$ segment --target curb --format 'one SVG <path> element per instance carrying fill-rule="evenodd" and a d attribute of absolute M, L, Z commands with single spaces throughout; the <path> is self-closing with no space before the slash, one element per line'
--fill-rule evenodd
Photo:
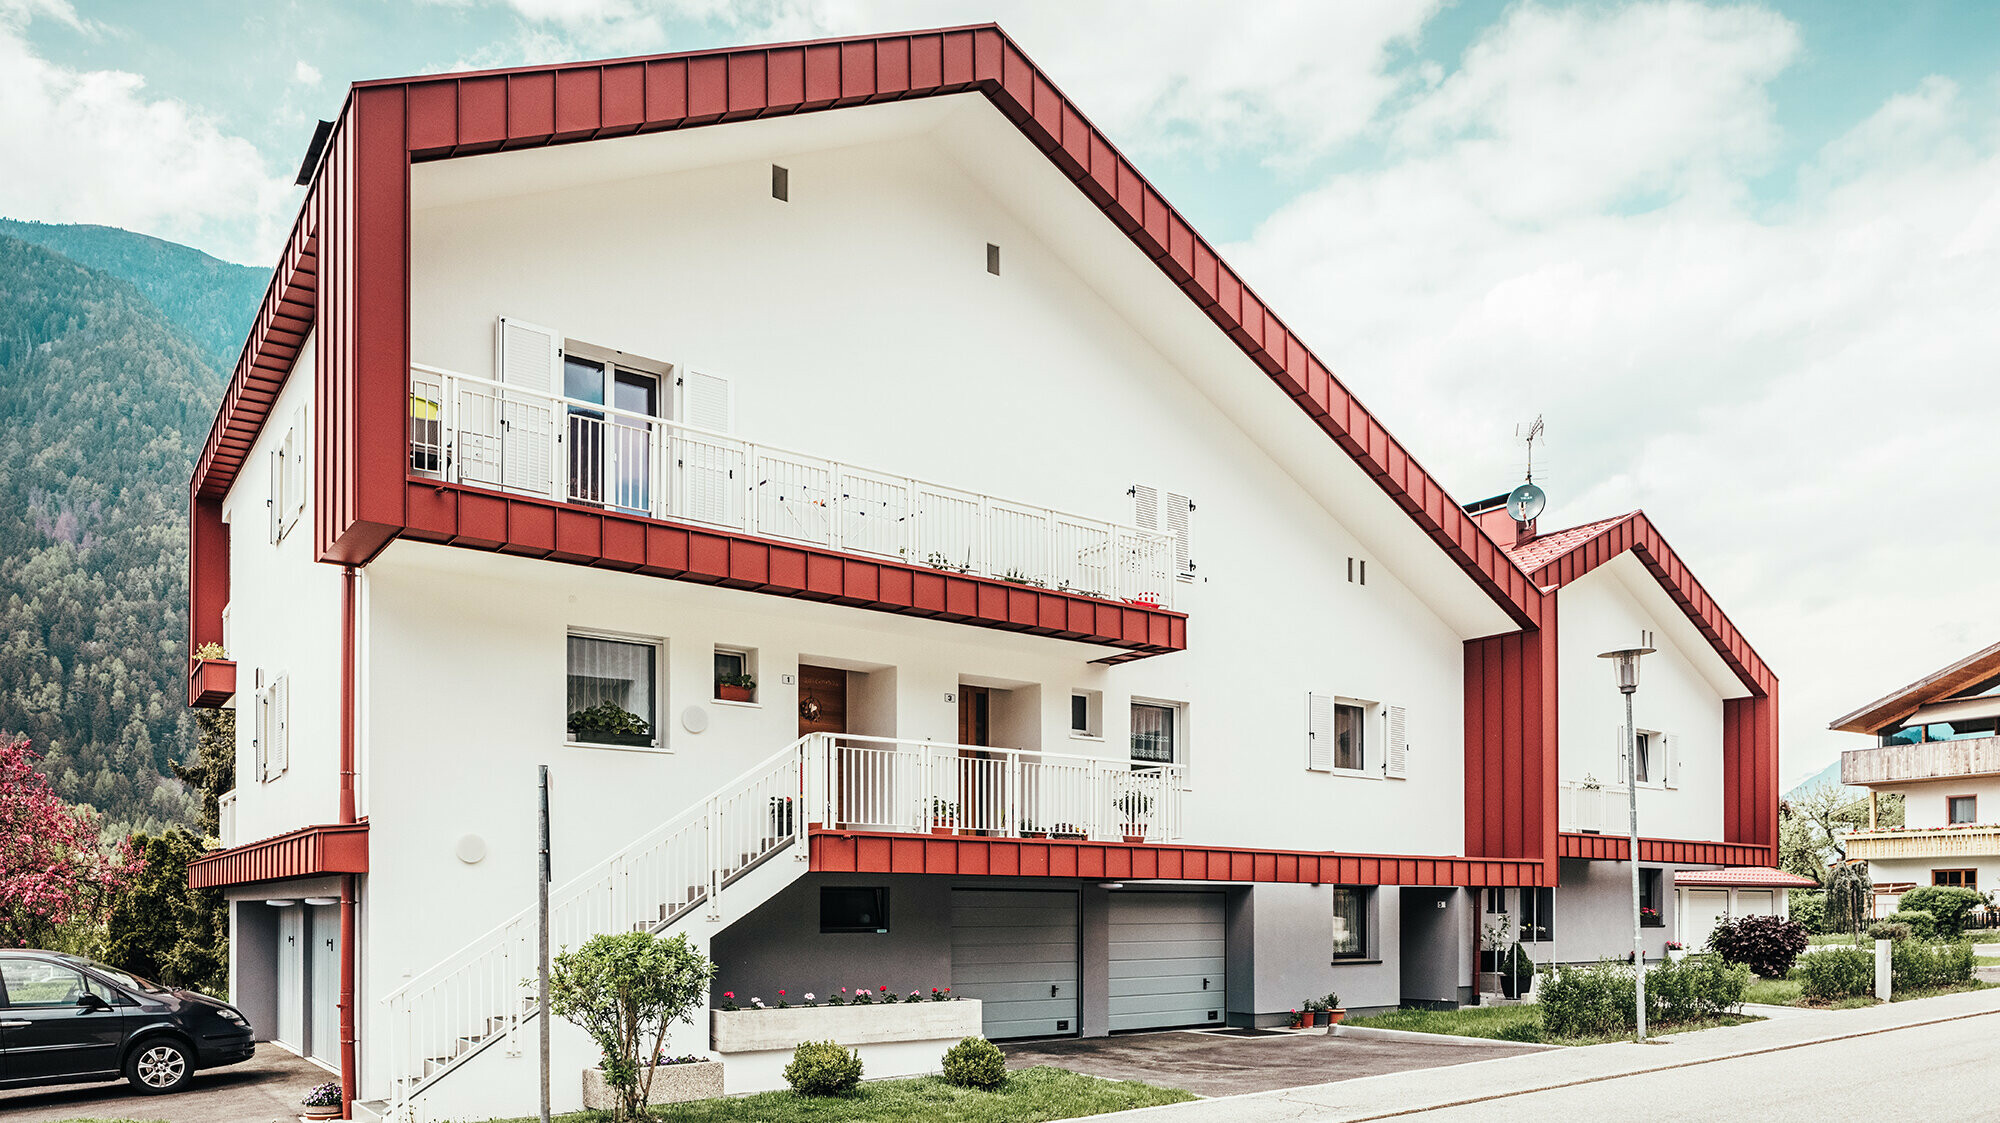
<path fill-rule="evenodd" d="M 1569 1047 L 1541 1042 L 1517 1042 L 1493 1038 L 1443 1034 L 1341 1024 L 1332 1027 L 1334 1036 L 1362 1039 L 1482 1047 L 1492 1047 L 1541 1051 L 1558 1051 Z"/>

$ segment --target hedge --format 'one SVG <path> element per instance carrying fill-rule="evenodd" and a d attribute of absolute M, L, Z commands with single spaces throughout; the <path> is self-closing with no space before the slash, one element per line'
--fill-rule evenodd
<path fill-rule="evenodd" d="M 1956 943 L 1931 944 L 1913 940 L 1895 942 L 1891 949 L 1892 990 L 1898 993 L 1909 990 L 1925 990 L 1969 983 L 1973 977 L 1974 955 L 1970 942 L 1962 940 Z"/>
<path fill-rule="evenodd" d="M 1544 1037 L 1555 1039 L 1615 1036 L 1631 1030 L 1637 1025 L 1634 975 L 1631 966 L 1607 960 L 1588 966 L 1552 966 L 1545 969 L 1539 996 Z M 1718 956 L 1699 955 L 1660 964 L 1646 973 L 1648 1026 L 1670 1027 L 1676 1024 L 1710 1019 L 1740 1009 L 1751 972 L 1745 967 L 1728 963 Z"/>
<path fill-rule="evenodd" d="M 1801 998 L 1813 1002 L 1831 1002 L 1846 998 L 1871 996 L 1874 988 L 1874 952 L 1860 948 L 1833 946 L 1803 956 L 1794 970 L 1793 977 L 1801 983 Z"/>
<path fill-rule="evenodd" d="M 1922 886 L 1903 893 L 1897 907 L 1901 910 L 1929 912 L 1935 919 L 1937 936 L 1955 941 L 1962 935 L 1972 914 L 1986 906 L 1985 896 L 1974 889 L 1954 886 Z"/>

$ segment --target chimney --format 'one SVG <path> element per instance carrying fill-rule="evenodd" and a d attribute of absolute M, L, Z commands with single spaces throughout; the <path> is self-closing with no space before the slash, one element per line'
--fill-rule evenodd
<path fill-rule="evenodd" d="M 1463 510 L 1497 542 L 1519 546 L 1537 537 L 1537 522 L 1533 519 L 1523 522 L 1512 519 L 1507 509 L 1507 493 L 1465 505 Z"/>

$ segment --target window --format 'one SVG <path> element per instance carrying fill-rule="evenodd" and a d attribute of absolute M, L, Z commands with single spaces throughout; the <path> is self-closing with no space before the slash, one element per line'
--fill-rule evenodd
<path fill-rule="evenodd" d="M 1331 937 L 1331 956 L 1334 960 L 1367 958 L 1366 923 L 1367 889 L 1335 887 L 1333 891 Z"/>
<path fill-rule="evenodd" d="M 1495 914 L 1505 911 L 1505 890 L 1501 888 L 1490 888 L 1484 891 L 1485 912 Z"/>
<path fill-rule="evenodd" d="M 1933 885 L 1977 889 L 1977 869 L 1940 869 L 1933 871 Z"/>
<path fill-rule="evenodd" d="M 568 668 L 567 703 L 569 740 L 574 743 L 642 747 L 656 745 L 655 687 L 658 648 L 652 644 L 577 635 L 568 636 Z"/>
<path fill-rule="evenodd" d="M 753 654 L 749 651 L 717 647 L 714 651 L 714 699 L 721 701 L 754 703 L 756 686 Z"/>
<path fill-rule="evenodd" d="M 1640 784 L 1651 783 L 1654 778 L 1652 770 L 1652 743 L 1653 735 L 1641 730 L 1636 736 L 1633 747 L 1636 761 L 1635 782 Z"/>
<path fill-rule="evenodd" d="M 883 887 L 846 887 L 822 886 L 820 893 L 820 932 L 825 933 L 888 933 L 888 890 Z"/>
<path fill-rule="evenodd" d="M 1545 942 L 1553 939 L 1553 888 L 1537 888 L 1523 887 L 1520 891 L 1521 916 L 1519 925 L 1521 942 Z"/>
<path fill-rule="evenodd" d="M 1640 887 L 1641 927 L 1664 927 L 1663 893 L 1664 875 L 1661 869 L 1640 869 Z"/>
<path fill-rule="evenodd" d="M 1131 759 L 1146 764 L 1170 764 L 1176 762 L 1176 730 L 1177 708 L 1171 705 L 1135 702 L 1131 706 Z"/>
<path fill-rule="evenodd" d="M 1365 711 L 1362 706 L 1353 704 L 1336 704 L 1334 708 L 1334 765 L 1335 769 L 1362 770 L 1365 763 Z"/>
<path fill-rule="evenodd" d="M 1073 737 L 1102 738 L 1102 696 L 1099 691 L 1072 691 L 1070 702 L 1070 732 Z"/>
<path fill-rule="evenodd" d="M 1952 825 L 1976 823 L 1976 796 L 1953 796 L 1947 798 L 1948 824 Z"/>
<path fill-rule="evenodd" d="M 270 476 L 267 501 L 270 511 L 270 538 L 273 543 L 280 542 L 296 524 L 303 510 L 305 491 L 305 412 L 303 408 L 295 412 L 292 426 L 288 428 L 269 457 Z"/>
<path fill-rule="evenodd" d="M 9 1006 L 16 1008 L 45 1008 L 75 1006 L 87 993 L 107 994 L 101 984 L 93 989 L 82 973 L 70 967 L 35 959 L 0 959 L 0 982 L 4 982 Z"/>

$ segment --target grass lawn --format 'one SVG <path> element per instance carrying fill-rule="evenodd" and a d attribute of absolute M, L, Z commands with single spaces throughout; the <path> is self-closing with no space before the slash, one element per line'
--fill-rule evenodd
<path fill-rule="evenodd" d="M 1528 1042 L 1542 1042 L 1540 1009 L 1533 1005 L 1469 1007 L 1451 1011 L 1405 1008 L 1357 1019 L 1350 1019 L 1346 1024 L 1378 1028 Z M 1718 1019 L 1676 1024 L 1656 1031 L 1664 1035 L 1764 1020 L 1756 1015 L 1728 1015 Z M 1584 1045 L 1626 1040 L 1629 1035 L 1620 1035 L 1554 1040 L 1547 1043 L 1567 1045 Z"/>
<path fill-rule="evenodd" d="M 657 1106 L 651 1118 L 670 1123 L 734 1123 L 869 1123 L 920 1119 L 932 1123 L 1035 1123 L 1194 1100 L 1191 1093 L 1132 1081 L 1110 1081 L 1044 1065 L 1010 1072 L 1004 1085 L 991 1092 L 958 1087 L 935 1077 L 864 1082 L 851 1096 L 809 1097 L 781 1091 Z M 608 1123 L 611 1114 L 587 1111 L 556 1117 L 563 1123 Z"/>
<path fill-rule="evenodd" d="M 1975 966 L 2000 966 L 2000 956 L 1975 956 Z"/>

